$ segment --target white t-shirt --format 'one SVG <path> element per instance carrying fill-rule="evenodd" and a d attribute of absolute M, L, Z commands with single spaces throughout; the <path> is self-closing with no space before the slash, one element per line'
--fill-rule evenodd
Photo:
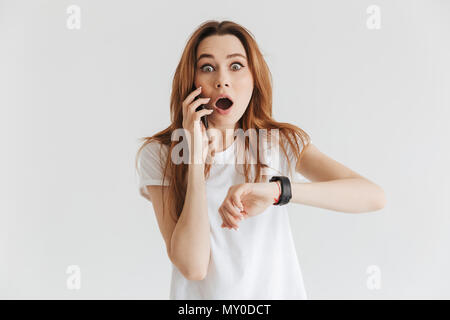
<path fill-rule="evenodd" d="M 206 181 L 207 204 L 210 227 L 211 258 L 206 277 L 198 281 L 186 279 L 173 264 L 169 299 L 307 299 L 302 276 L 291 231 L 287 207 L 289 204 L 281 206 L 271 206 L 259 215 L 241 220 L 238 231 L 221 227 L 222 219 L 218 210 L 224 199 L 230 186 L 245 182 L 241 166 L 238 173 L 234 163 L 237 138 L 225 151 L 215 153 L 214 162 L 211 167 L 210 176 Z M 153 141 L 143 148 L 139 158 L 139 191 L 146 193 L 145 185 L 162 185 L 162 167 L 165 161 L 159 157 L 161 143 Z M 273 161 L 274 157 L 266 157 L 264 162 L 274 169 L 264 173 L 269 178 L 274 175 L 282 175 L 289 176 L 292 182 L 308 181 L 295 170 L 295 156 L 288 143 L 285 143 L 292 165 L 290 172 L 281 147 L 279 151 L 279 161 Z M 169 146 L 163 146 L 163 157 L 167 157 Z"/>

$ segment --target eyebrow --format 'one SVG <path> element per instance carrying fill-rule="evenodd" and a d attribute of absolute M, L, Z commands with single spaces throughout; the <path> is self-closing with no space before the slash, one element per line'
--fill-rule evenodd
<path fill-rule="evenodd" d="M 245 56 L 239 53 L 232 53 L 234 54 L 227 55 L 227 57 L 225 58 L 229 59 L 234 57 L 239 56 L 245 59 L 248 59 Z M 214 60 L 214 56 L 211 54 L 203 53 L 205 54 L 202 54 L 198 57 L 197 62 L 202 58 L 213 58 Z"/>

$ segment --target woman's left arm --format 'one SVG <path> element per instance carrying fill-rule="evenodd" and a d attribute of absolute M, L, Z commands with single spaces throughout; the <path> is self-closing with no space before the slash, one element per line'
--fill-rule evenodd
<path fill-rule="evenodd" d="M 296 171 L 312 182 L 302 183 L 295 183 L 291 182 L 292 202 L 341 212 L 354 213 L 370 212 L 382 209 L 385 205 L 386 201 L 384 192 L 382 188 L 319 151 L 314 145 L 308 144 L 297 164 Z M 224 213 L 222 227 L 238 228 L 240 217 L 245 219 L 261 213 L 275 201 L 279 194 L 279 182 L 244 183 L 231 186 L 219 210 Z"/>
<path fill-rule="evenodd" d="M 341 212 L 356 213 L 370 212 L 382 209 L 386 203 L 385 193 L 381 187 L 372 182 L 338 162 L 324 154 L 314 144 L 309 144 L 305 149 L 300 160 L 297 164 L 296 171 L 312 182 L 304 183 L 291 183 L 292 190 L 292 197 L 291 202 L 308 205 Z"/>

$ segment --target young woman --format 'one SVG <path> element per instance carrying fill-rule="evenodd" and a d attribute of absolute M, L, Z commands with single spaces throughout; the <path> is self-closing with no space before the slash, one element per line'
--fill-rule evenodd
<path fill-rule="evenodd" d="M 291 202 L 344 212 L 367 212 L 382 209 L 385 203 L 384 192 L 379 186 L 322 153 L 313 145 L 308 134 L 293 124 L 277 122 L 272 117 L 272 86 L 270 72 L 254 39 L 245 28 L 231 21 L 206 21 L 190 37 L 174 75 L 170 105 L 171 123 L 167 129 L 147 138 L 138 151 L 135 163 L 139 173 L 141 194 L 152 202 L 160 230 L 165 241 L 168 256 L 172 264 L 170 299 L 307 299 L 291 231 L 286 203 Z M 256 143 L 251 134 L 259 138 L 268 139 L 267 143 Z M 237 162 L 238 156 L 243 154 L 245 162 Z M 250 163 L 252 151 L 257 160 Z M 304 177 L 310 182 L 300 182 L 300 176 Z M 202 104 L 206 107 L 197 111 Z"/>

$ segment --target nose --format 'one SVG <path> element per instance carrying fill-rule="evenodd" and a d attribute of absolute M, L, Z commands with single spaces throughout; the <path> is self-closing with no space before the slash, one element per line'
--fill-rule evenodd
<path fill-rule="evenodd" d="M 229 80 L 226 79 L 225 75 L 221 75 L 218 80 L 217 80 L 215 84 L 215 88 L 228 87 L 230 86 Z"/>
<path fill-rule="evenodd" d="M 215 86 L 217 88 L 225 87 L 229 87 L 229 86 L 228 82 L 217 82 Z"/>

